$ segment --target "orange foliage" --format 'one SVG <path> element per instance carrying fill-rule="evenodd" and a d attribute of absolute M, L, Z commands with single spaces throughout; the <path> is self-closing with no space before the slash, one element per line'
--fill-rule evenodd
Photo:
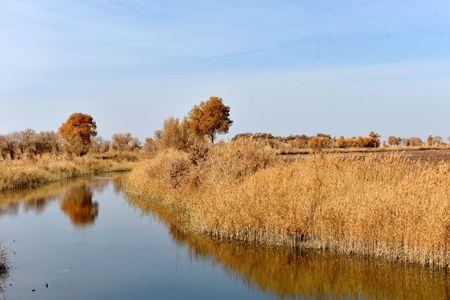
<path fill-rule="evenodd" d="M 193 134 L 198 137 L 208 137 L 211 142 L 214 142 L 215 135 L 218 134 L 227 133 L 233 122 L 230 118 L 230 107 L 225 105 L 220 97 L 210 97 L 208 101 L 202 102 L 194 107 L 191 111 L 186 121 Z"/>
<path fill-rule="evenodd" d="M 92 116 L 86 114 L 78 113 L 73 113 L 68 119 L 65 123 L 63 123 L 59 129 L 59 133 L 66 143 L 66 148 L 69 153 L 71 153 L 82 156 L 87 153 L 89 149 L 92 142 L 92 137 L 97 136 L 97 127 L 95 122 Z"/>

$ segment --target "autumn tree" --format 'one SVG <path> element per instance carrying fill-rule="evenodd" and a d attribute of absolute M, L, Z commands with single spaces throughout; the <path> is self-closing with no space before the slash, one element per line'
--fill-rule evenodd
<path fill-rule="evenodd" d="M 344 137 L 342 136 L 336 139 L 336 147 L 339 148 L 348 148 L 349 146 L 349 141 Z"/>
<path fill-rule="evenodd" d="M 320 134 L 316 135 L 318 136 L 312 137 L 308 140 L 308 147 L 314 150 L 316 150 L 320 151 L 323 149 L 327 148 L 331 148 L 333 144 L 333 139 L 329 136 Z"/>
<path fill-rule="evenodd" d="M 417 137 L 412 137 L 405 139 L 403 142 L 405 146 L 409 147 L 422 146 L 423 144 L 423 142 L 421 138 Z"/>
<path fill-rule="evenodd" d="M 138 150 L 141 146 L 141 144 L 138 138 L 133 136 L 131 133 L 124 133 L 122 134 L 117 134 L 113 135 L 111 142 L 111 148 L 116 151 L 133 151 Z"/>
<path fill-rule="evenodd" d="M 90 147 L 90 152 L 97 153 L 105 153 L 109 151 L 111 147 L 111 143 L 103 138 L 99 136 L 92 138 L 91 149 Z"/>
<path fill-rule="evenodd" d="M 170 117 L 164 121 L 163 128 L 155 133 L 156 143 L 159 149 L 167 149 L 169 148 L 181 150 L 187 150 L 192 143 L 188 126 L 185 122 L 180 122 L 179 118 Z"/>
<path fill-rule="evenodd" d="M 229 129 L 233 122 L 230 118 L 230 107 L 224 104 L 222 99 L 219 97 L 210 97 L 208 100 L 197 105 L 191 110 L 186 120 L 189 128 L 193 135 L 200 138 L 207 137 L 211 143 L 213 143 L 216 135 L 221 134 L 228 133 Z"/>
<path fill-rule="evenodd" d="M 390 136 L 388 139 L 388 144 L 391 146 L 399 146 L 401 143 L 402 139 L 400 137 L 394 136 Z"/>
<path fill-rule="evenodd" d="M 67 121 L 63 123 L 59 129 L 59 133 L 64 140 L 65 144 L 66 150 L 70 153 L 81 156 L 85 155 L 88 152 L 92 142 L 92 138 L 97 135 L 97 127 L 93 117 L 87 114 L 79 113 L 74 113 L 69 117 Z"/>

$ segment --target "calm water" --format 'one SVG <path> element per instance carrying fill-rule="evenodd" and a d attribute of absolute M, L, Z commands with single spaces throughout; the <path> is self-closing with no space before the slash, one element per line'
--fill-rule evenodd
<path fill-rule="evenodd" d="M 309 298 L 418 299 L 450 299 L 450 277 L 443 272 L 415 266 L 293 250 L 279 250 L 217 242 L 196 236 L 183 235 L 170 226 L 169 220 L 162 210 L 138 199 L 127 199 L 122 192 L 120 177 L 81 179 L 43 187 L 30 191 L 2 194 L 0 198 L 0 237 L 7 245 L 11 269 L 8 277 L 0 280 L 0 299 L 248 299 Z"/>

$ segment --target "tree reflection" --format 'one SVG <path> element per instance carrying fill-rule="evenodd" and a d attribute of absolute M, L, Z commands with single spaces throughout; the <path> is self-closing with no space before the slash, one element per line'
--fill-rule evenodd
<path fill-rule="evenodd" d="M 99 204 L 93 201 L 93 193 L 102 191 L 111 181 L 110 179 L 98 178 L 91 179 L 89 178 L 80 178 L 64 182 L 59 182 L 52 184 L 46 185 L 33 189 L 28 189 L 17 191 L 5 192 L 0 194 L 0 217 L 3 215 L 17 216 L 22 209 L 25 212 L 32 212 L 36 214 L 42 214 L 49 205 L 53 202 L 61 201 L 60 206 L 61 212 L 68 216 L 74 226 L 80 227 L 91 224 L 96 220 L 99 212 Z M 114 178 L 115 189 L 119 189 L 118 179 Z"/>
<path fill-rule="evenodd" d="M 4 289 L 4 285 L 7 278 L 9 274 L 9 268 L 6 261 L 6 255 L 5 251 L 1 248 L 2 245 L 0 244 L 0 293 L 3 293 Z M 1 300 L 1 296 L 0 298 Z"/>
<path fill-rule="evenodd" d="M 92 198 L 93 194 L 90 186 L 86 184 L 81 185 L 72 187 L 67 190 L 64 195 L 61 204 L 60 208 L 70 219 L 73 225 L 81 227 L 91 224 L 95 221 L 98 215 L 99 210 L 99 206 L 97 202 L 93 202 Z"/>

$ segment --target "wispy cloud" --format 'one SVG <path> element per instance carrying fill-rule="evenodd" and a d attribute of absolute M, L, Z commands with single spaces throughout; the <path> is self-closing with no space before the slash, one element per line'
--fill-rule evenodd
<path fill-rule="evenodd" d="M 450 2 L 438 1 L 303 1 L 282 0 L 268 1 L 171 0 L 167 1 L 116 0 L 69 1 L 65 0 L 2 0 L 0 4 L 0 117 L 6 130 L 13 129 L 23 124 L 8 117 L 22 103 L 34 102 L 34 112 L 43 111 L 38 103 L 52 103 L 55 114 L 71 109 L 90 107 L 109 124 L 110 131 L 117 130 L 101 109 L 106 101 L 131 103 L 128 122 L 133 125 L 132 114 L 141 114 L 148 106 L 151 132 L 170 111 L 159 107 L 163 98 L 176 115 L 208 94 L 217 94 L 242 101 L 234 104 L 241 112 L 236 130 L 257 129 L 284 132 L 294 132 L 333 129 L 339 125 L 350 130 L 331 111 L 326 118 L 305 118 L 312 124 L 287 122 L 281 115 L 296 111 L 324 109 L 343 113 L 343 108 L 358 111 L 371 108 L 380 115 L 392 103 L 393 114 L 400 116 L 401 130 L 407 133 L 412 125 L 401 106 L 411 99 L 416 107 L 427 109 L 419 101 L 428 101 L 428 107 L 447 108 L 443 103 L 448 95 L 448 74 L 445 68 L 450 60 Z M 261 116 L 253 113 L 246 104 L 257 100 L 264 104 L 258 113 L 263 115 L 272 112 L 269 123 L 261 121 Z M 38 121 L 29 115 L 23 120 L 34 120 L 43 127 L 53 127 L 56 120 Z M 358 125 L 364 130 L 371 126 L 364 119 Z M 395 123 L 390 119 L 383 123 L 395 128 Z M 347 118 L 352 118 L 349 113 L 343 114 Z M 268 123 L 272 128 L 262 128 Z"/>

